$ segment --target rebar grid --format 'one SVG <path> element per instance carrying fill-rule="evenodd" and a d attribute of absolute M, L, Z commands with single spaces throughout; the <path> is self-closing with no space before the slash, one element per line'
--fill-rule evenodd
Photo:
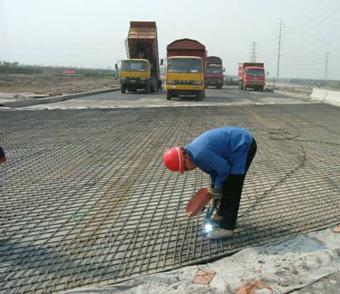
<path fill-rule="evenodd" d="M 205 261 L 233 253 L 247 246 L 254 246 L 300 233 L 327 227 L 340 222 L 340 113 L 338 109 L 322 104 L 305 105 L 159 108 L 101 110 L 1 111 L 1 141 L 8 153 L 8 162 L 0 166 L 1 177 L 0 188 L 0 290 L 7 292 L 53 292 L 96 283 L 106 284 L 132 277 Z M 201 234 L 203 215 L 189 220 L 186 216 L 184 207 L 195 191 L 208 183 L 208 177 L 198 170 L 182 176 L 168 172 L 162 164 L 162 153 L 169 147 L 187 143 L 205 130 L 225 125 L 236 125 L 250 129 L 258 142 L 258 152 L 246 178 L 238 221 L 238 231 L 234 237 L 219 241 L 209 241 Z"/>

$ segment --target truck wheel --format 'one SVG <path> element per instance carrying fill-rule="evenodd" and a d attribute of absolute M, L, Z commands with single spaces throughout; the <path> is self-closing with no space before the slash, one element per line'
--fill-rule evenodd
<path fill-rule="evenodd" d="M 125 94 L 126 92 L 126 85 L 122 84 L 121 87 L 121 93 Z"/>
<path fill-rule="evenodd" d="M 201 91 L 197 94 L 197 98 L 200 100 L 204 98 L 205 98 L 205 91 L 203 91 L 205 90 Z"/>
<path fill-rule="evenodd" d="M 145 93 L 149 94 L 150 92 L 151 85 L 150 87 L 150 82 L 147 82 L 147 83 L 145 87 Z"/>
<path fill-rule="evenodd" d="M 172 100 L 171 99 L 172 96 L 170 91 L 167 91 L 166 95 L 166 99 L 168 100 Z"/>
<path fill-rule="evenodd" d="M 153 93 L 157 91 L 157 86 L 155 82 L 153 81 L 152 80 L 150 87 L 150 92 Z"/>

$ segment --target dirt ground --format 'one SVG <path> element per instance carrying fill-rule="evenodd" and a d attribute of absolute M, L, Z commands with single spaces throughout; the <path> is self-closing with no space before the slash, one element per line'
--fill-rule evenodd
<path fill-rule="evenodd" d="M 54 96 L 64 94 L 84 92 L 111 88 L 118 85 L 118 81 L 111 76 L 99 76 L 69 75 L 45 74 L 0 74 L 0 98 L 15 98 L 26 97 L 34 94 L 48 96 Z"/>

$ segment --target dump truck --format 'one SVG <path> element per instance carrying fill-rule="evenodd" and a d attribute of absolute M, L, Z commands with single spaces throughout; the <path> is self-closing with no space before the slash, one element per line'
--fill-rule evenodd
<path fill-rule="evenodd" d="M 223 73 L 224 71 L 221 58 L 216 56 L 208 56 L 206 60 L 206 67 L 205 82 L 205 86 L 208 87 L 212 86 L 216 88 L 221 89 L 223 88 Z"/>
<path fill-rule="evenodd" d="M 173 97 L 178 97 L 181 95 L 194 95 L 200 99 L 205 97 L 205 72 L 206 50 L 205 46 L 196 40 L 185 38 L 183 39 L 175 40 L 167 46 L 167 58 L 165 74 L 165 82 L 164 89 L 166 94 L 166 98 L 169 100 Z"/>
<path fill-rule="evenodd" d="M 161 86 L 159 60 L 158 49 L 157 30 L 156 23 L 149 21 L 131 21 L 127 39 L 126 41 L 127 59 L 121 61 L 120 74 L 121 93 L 125 93 L 127 89 L 129 91 L 137 91 L 138 89 L 142 89 L 147 93 L 158 91 Z"/>
<path fill-rule="evenodd" d="M 263 91 L 265 86 L 265 78 L 264 63 L 239 63 L 238 71 L 239 87 L 239 88 L 243 90 L 247 90 L 247 88 L 254 88 L 252 89 Z"/>

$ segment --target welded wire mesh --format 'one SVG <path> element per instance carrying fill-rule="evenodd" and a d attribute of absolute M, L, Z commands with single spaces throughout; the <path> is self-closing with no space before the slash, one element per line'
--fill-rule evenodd
<path fill-rule="evenodd" d="M 8 162 L 0 166 L 0 291 L 17 292 L 53 292 L 96 283 L 112 283 L 131 277 L 209 260 L 237 251 L 247 246 L 260 244 L 299 233 L 327 227 L 340 222 L 340 109 L 320 104 L 302 105 L 190 107 L 100 110 L 0 111 L 1 127 L 0 140 L 7 152 Z M 171 173 L 164 168 L 162 161 L 163 152 L 169 147 L 188 143 L 203 131 L 224 125 L 236 125 L 250 129 L 258 142 L 258 151 L 246 179 L 238 221 L 238 231 L 234 237 L 220 241 L 209 241 L 202 234 L 201 228 L 203 216 L 188 220 L 184 207 L 195 191 L 208 183 L 208 177 L 198 170 L 183 176 Z"/>

